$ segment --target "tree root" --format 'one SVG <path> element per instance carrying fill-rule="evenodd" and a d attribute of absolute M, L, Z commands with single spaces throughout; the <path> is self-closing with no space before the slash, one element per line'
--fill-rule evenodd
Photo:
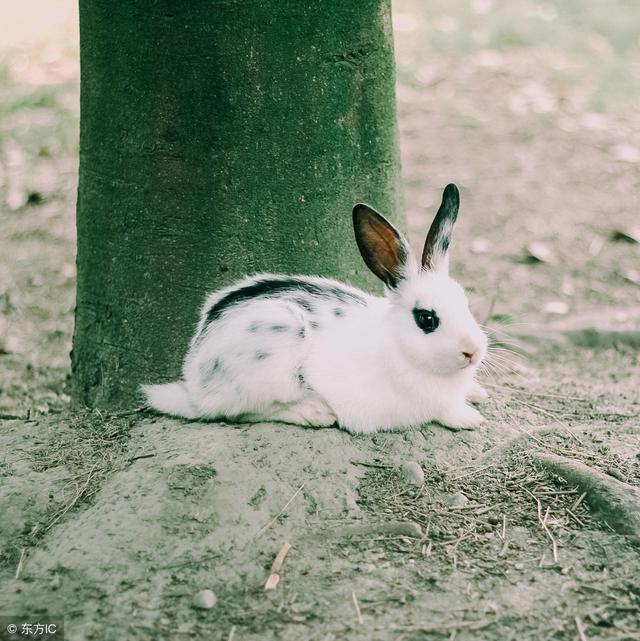
<path fill-rule="evenodd" d="M 563 478 L 569 483 L 577 486 L 580 491 L 586 493 L 585 500 L 595 515 L 603 519 L 615 532 L 631 537 L 636 544 L 640 544 L 640 490 L 605 474 L 581 462 L 554 454 L 541 452 L 531 454 L 533 460 L 542 468 Z"/>

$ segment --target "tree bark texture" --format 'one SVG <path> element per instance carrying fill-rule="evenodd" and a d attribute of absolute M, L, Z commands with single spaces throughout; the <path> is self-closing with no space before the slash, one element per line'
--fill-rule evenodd
<path fill-rule="evenodd" d="M 129 407 L 136 403 L 138 384 L 176 378 L 206 293 L 257 271 L 316 274 L 334 277 L 371 289 L 376 286 L 364 267 L 353 239 L 351 207 L 362 199 L 396 219 L 400 216 L 398 184 L 399 167 L 395 115 L 393 50 L 390 0 L 192 0 L 186 3 L 166 0 L 81 0 L 81 140 L 77 215 L 78 271 L 76 320 L 72 357 L 74 404 L 106 408 Z"/>

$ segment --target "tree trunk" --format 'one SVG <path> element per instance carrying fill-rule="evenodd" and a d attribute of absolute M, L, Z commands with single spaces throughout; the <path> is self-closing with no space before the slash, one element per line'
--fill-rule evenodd
<path fill-rule="evenodd" d="M 105 408 L 128 407 L 137 402 L 139 383 L 176 379 L 205 294 L 251 272 L 262 271 L 328 275 L 368 288 L 374 287 L 354 243 L 350 212 L 354 203 L 363 199 L 394 217 L 398 212 L 398 159 L 395 117 L 393 48 L 389 0 L 194 0 L 190 2 L 81 0 L 81 137 L 77 219 L 78 241 L 78 289 L 72 359 L 74 403 Z"/>

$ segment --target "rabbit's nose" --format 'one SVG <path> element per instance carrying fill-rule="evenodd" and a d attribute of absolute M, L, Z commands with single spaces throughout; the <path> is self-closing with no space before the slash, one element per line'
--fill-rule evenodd
<path fill-rule="evenodd" d="M 471 342 L 467 344 L 463 344 L 461 352 L 463 357 L 467 360 L 469 364 L 474 363 L 477 359 L 478 354 L 481 349 L 479 345 Z"/>

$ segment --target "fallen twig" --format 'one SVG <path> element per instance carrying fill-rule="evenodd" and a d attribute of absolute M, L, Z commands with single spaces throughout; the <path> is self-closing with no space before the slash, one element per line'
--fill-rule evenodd
<path fill-rule="evenodd" d="M 570 511 L 574 511 L 586 497 L 586 492 L 583 492 L 570 508 Z"/>
<path fill-rule="evenodd" d="M 389 469 L 393 467 L 392 465 L 371 463 L 363 461 L 353 460 L 353 459 L 349 461 L 351 464 L 366 467 L 376 468 L 383 469 Z"/>
<path fill-rule="evenodd" d="M 149 458 L 157 456 L 156 452 L 152 453 L 142 454 L 128 458 L 128 462 L 133 462 L 137 460 Z"/>
<path fill-rule="evenodd" d="M 280 579 L 280 573 L 284 560 L 292 547 L 286 540 L 273 561 L 271 568 L 271 572 L 265 584 L 264 590 L 272 590 L 276 588 Z"/>

